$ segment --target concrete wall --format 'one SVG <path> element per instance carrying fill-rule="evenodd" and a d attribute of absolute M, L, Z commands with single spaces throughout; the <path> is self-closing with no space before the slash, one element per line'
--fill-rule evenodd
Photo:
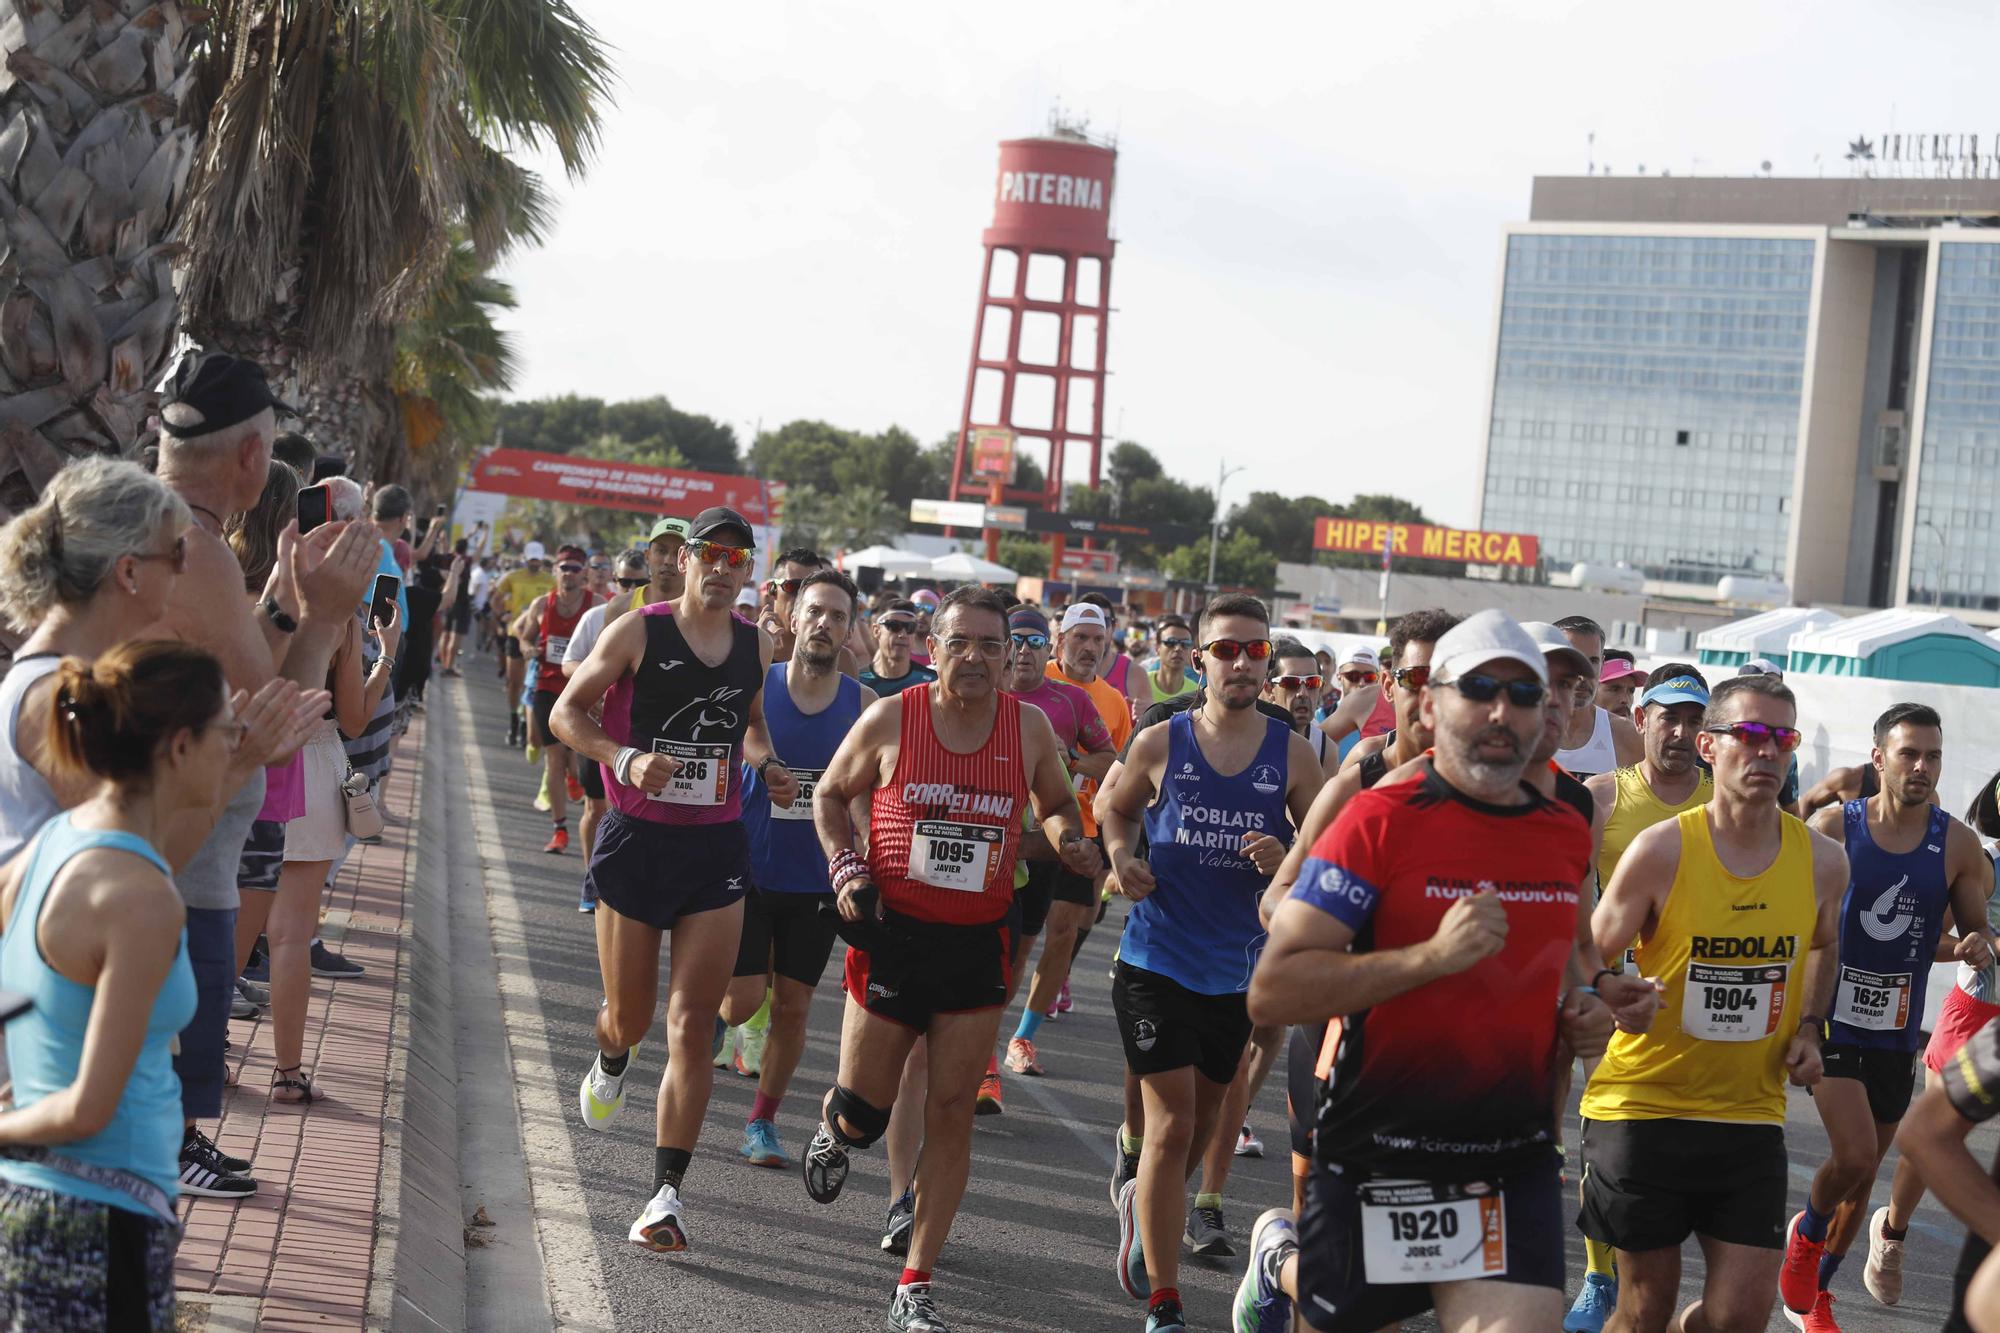
<path fill-rule="evenodd" d="M 1529 220 L 1548 221 L 1843 226 L 1852 213 L 2000 212 L 2000 181 L 1969 179 L 1836 177 L 1826 178 L 1591 176 L 1534 178 Z"/>
<path fill-rule="evenodd" d="M 1787 560 L 1787 580 L 1797 601 L 1808 604 L 1842 599 L 1846 591 L 1846 565 L 1855 493 L 1855 460 L 1863 432 L 1861 415 L 1876 272 L 1876 250 L 1867 245 L 1821 240 L 1817 298 L 1808 353 L 1799 447 L 1796 454 Z"/>

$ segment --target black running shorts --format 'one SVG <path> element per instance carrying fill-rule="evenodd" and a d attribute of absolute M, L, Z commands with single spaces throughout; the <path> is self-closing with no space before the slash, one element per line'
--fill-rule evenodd
<path fill-rule="evenodd" d="M 623 917 L 666 931 L 681 918 L 733 906 L 743 898 L 749 879 L 748 837 L 740 821 L 700 825 L 669 825 L 633 817 L 614 808 L 600 821 L 585 878 L 585 892 Z"/>
<path fill-rule="evenodd" d="M 1308 1326 L 1324 1333 L 1369 1333 L 1433 1309 L 1432 1286 L 1424 1282 L 1370 1283 L 1364 1258 L 1361 1186 L 1369 1179 L 1363 1168 L 1313 1162 L 1299 1232 L 1298 1311 Z M 1559 1166 L 1552 1152 L 1547 1165 L 1488 1183 L 1501 1194 L 1505 1271 L 1485 1280 L 1564 1289 L 1563 1205 Z M 1454 1228 L 1451 1240 L 1439 1240 L 1440 1250 L 1478 1241 L 1476 1235 L 1466 1242 L 1466 1228 Z M 1435 1225 L 1419 1215 L 1419 1224 Z"/>
<path fill-rule="evenodd" d="M 1787 1158 L 1782 1126 L 1672 1119 L 1605 1121 L 1584 1119 L 1582 1134 L 1582 1204 L 1577 1224 L 1587 1237 L 1632 1252 L 1680 1246 L 1690 1234 L 1757 1248 L 1782 1248 L 1787 1211 Z"/>
<path fill-rule="evenodd" d="M 577 756 L 572 751 L 579 782 L 587 797 L 600 801 L 607 800 L 603 778 L 602 767 L 598 762 Z"/>
<path fill-rule="evenodd" d="M 1212 1082 L 1227 1084 L 1234 1079 L 1252 1029 L 1244 993 L 1205 995 L 1189 990 L 1166 976 L 1118 961 L 1113 986 L 1113 1004 L 1124 1047 L 1128 1070 L 1137 1076 L 1164 1073 L 1191 1066 Z"/>
<path fill-rule="evenodd" d="M 1027 868 L 1027 882 L 1015 892 L 1015 902 L 1019 916 L 1019 934 L 1026 939 L 1039 936 L 1045 926 L 1052 902 L 1053 881 L 1058 868 L 1056 863 L 1047 861 L 1030 861 L 1024 863 Z"/>
<path fill-rule="evenodd" d="M 523 660 L 523 654 L 518 640 L 513 635 L 503 633 L 500 637 L 503 658 L 518 660 Z"/>
<path fill-rule="evenodd" d="M 1912 1099 L 1916 1080 L 1917 1057 L 1914 1053 L 1834 1043 L 1822 1046 L 1823 1078 L 1856 1080 L 1864 1086 L 1873 1119 L 1880 1125 L 1897 1124 L 1903 1118 Z"/>
<path fill-rule="evenodd" d="M 1053 900 L 1086 907 L 1095 907 L 1101 899 L 1094 877 L 1078 875 L 1060 862 L 1052 862 L 1051 892 Z M 1098 848 L 1102 854 L 1101 841 Z"/>
<path fill-rule="evenodd" d="M 845 959 L 843 983 L 847 994 L 870 1013 L 919 1032 L 928 1031 L 933 1016 L 1001 1008 L 1005 1003 L 1016 931 L 1010 916 L 978 926 L 925 922 L 886 910 L 883 921 L 863 927 L 869 948 L 850 947 Z"/>
<path fill-rule="evenodd" d="M 837 934 L 833 919 L 820 911 L 821 904 L 833 904 L 834 894 L 782 892 L 753 888 L 746 898 L 741 942 L 733 975 L 737 977 L 762 976 L 769 971 L 812 988 L 817 985 L 823 975 Z"/>
<path fill-rule="evenodd" d="M 532 710 L 533 728 L 530 738 L 535 745 L 545 747 L 562 743 L 554 735 L 550 725 L 552 710 L 560 695 L 537 689 L 532 698 Z"/>
<path fill-rule="evenodd" d="M 1310 1159 L 1312 1152 L 1312 1133 L 1317 1114 L 1318 1080 L 1316 1071 L 1327 1026 L 1325 1022 L 1296 1025 L 1291 1029 L 1286 1057 L 1288 1114 L 1292 1150 L 1296 1157 Z"/>

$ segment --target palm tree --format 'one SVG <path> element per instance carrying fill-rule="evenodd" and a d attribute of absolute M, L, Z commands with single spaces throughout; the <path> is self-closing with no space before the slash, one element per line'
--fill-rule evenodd
<path fill-rule="evenodd" d="M 882 487 L 871 485 L 848 486 L 829 498 L 823 540 L 844 550 L 860 549 L 871 545 L 892 543 L 907 528 L 907 513 L 894 504 Z"/>
<path fill-rule="evenodd" d="M 0 505 L 9 515 L 28 503 L 73 454 L 130 448 L 143 428 L 173 344 L 177 305 L 173 288 L 174 228 L 198 142 L 180 112 L 190 86 L 190 52 L 202 41 L 201 11 L 170 0 L 0 0 Z"/>
<path fill-rule="evenodd" d="M 420 492 L 441 497 L 451 490 L 475 447 L 491 435 L 496 411 L 488 395 L 510 389 L 518 366 L 512 338 L 493 324 L 493 312 L 516 306 L 512 286 L 492 276 L 470 242 L 460 237 L 447 255 L 445 266 L 418 315 L 398 333 L 388 385 L 397 407 L 395 429 L 406 453 L 406 481 Z"/>

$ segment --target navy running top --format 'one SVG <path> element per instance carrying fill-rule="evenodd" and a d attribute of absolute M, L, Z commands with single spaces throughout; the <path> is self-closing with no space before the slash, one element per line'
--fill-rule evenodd
<path fill-rule="evenodd" d="M 1257 907 L 1268 880 L 1241 851 L 1244 835 L 1258 832 L 1289 841 L 1291 830 L 1286 799 L 1291 731 L 1288 723 L 1266 717 L 1264 739 L 1254 759 L 1238 774 L 1222 776 L 1208 763 L 1194 734 L 1194 714 L 1185 710 L 1168 720 L 1169 751 L 1159 793 L 1143 817 L 1148 863 L 1158 886 L 1129 911 L 1118 956 L 1130 965 L 1165 976 L 1198 995 L 1244 993 L 1266 938 Z"/>
<path fill-rule="evenodd" d="M 817 714 L 802 714 L 789 696 L 785 663 L 773 663 L 766 675 L 764 685 L 765 718 L 775 753 L 798 780 L 797 794 L 788 808 L 774 809 L 768 789 L 747 763 L 742 770 L 742 817 L 749 839 L 753 881 L 761 890 L 792 893 L 830 894 L 827 860 L 817 838 L 812 811 L 815 784 L 874 694 L 850 677 L 840 676 L 835 698 Z"/>
<path fill-rule="evenodd" d="M 1842 900 L 1839 931 L 1839 971 L 1829 1017 L 1830 1043 L 1913 1053 L 1920 1043 L 1927 984 L 1950 898 L 1946 854 L 1950 815 L 1933 806 L 1926 835 L 1910 853 L 1892 854 L 1880 849 L 1868 831 L 1866 798 L 1844 803 L 1844 838 L 1851 878 Z"/>

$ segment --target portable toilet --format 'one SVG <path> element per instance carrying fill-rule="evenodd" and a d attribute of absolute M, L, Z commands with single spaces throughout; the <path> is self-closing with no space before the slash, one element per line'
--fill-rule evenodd
<path fill-rule="evenodd" d="M 1835 612 L 1817 608 L 1783 607 L 1734 621 L 1703 632 L 1696 640 L 1698 665 L 1737 668 L 1753 658 L 1768 658 L 1787 668 L 1789 644 L 1793 636 L 1801 631 L 1818 629 L 1838 623 L 1842 619 Z"/>
<path fill-rule="evenodd" d="M 2000 642 L 1947 614 L 1897 607 L 1814 629 L 1801 630 L 1790 639 L 1788 671 L 1953 685 L 2000 687 Z"/>

